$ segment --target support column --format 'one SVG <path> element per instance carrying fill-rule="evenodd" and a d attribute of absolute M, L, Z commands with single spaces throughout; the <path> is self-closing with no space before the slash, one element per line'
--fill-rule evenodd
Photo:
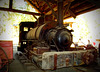
<path fill-rule="evenodd" d="M 63 0 L 58 0 L 57 3 L 57 7 L 58 13 L 57 18 L 58 26 L 62 27 L 63 25 Z"/>
<path fill-rule="evenodd" d="M 9 8 L 12 9 L 13 4 L 13 0 L 9 0 Z"/>

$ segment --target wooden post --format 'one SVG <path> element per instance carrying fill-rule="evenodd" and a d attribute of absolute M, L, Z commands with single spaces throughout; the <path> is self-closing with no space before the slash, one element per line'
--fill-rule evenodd
<path fill-rule="evenodd" d="M 13 1 L 14 0 L 9 0 L 9 8 L 12 9 Z"/>

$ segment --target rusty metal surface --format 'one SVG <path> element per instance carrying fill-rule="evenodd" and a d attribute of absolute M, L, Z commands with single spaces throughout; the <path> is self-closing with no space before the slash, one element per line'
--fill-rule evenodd
<path fill-rule="evenodd" d="M 45 52 L 49 52 L 51 50 L 49 48 L 45 47 L 34 47 L 33 50 L 34 53 L 39 54 L 43 54 Z"/>

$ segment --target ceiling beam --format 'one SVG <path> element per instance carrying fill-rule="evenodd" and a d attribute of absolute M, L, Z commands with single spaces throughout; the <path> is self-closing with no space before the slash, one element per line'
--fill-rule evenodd
<path fill-rule="evenodd" d="M 71 9 L 72 11 L 77 12 L 90 8 L 94 6 L 95 6 L 95 5 L 88 2 L 86 2 L 76 7 Z"/>
<path fill-rule="evenodd" d="M 54 4 L 56 4 L 58 2 L 54 0 L 46 0 Z"/>
<path fill-rule="evenodd" d="M 71 2 L 68 2 L 68 5 L 65 7 L 64 16 L 66 13 L 66 11 L 67 13 L 71 4 Z"/>
<path fill-rule="evenodd" d="M 55 12 L 48 2 L 47 0 L 44 0 L 45 2 L 49 7 L 52 11 L 52 12 L 56 19 L 57 19 L 57 16 Z"/>
<path fill-rule="evenodd" d="M 75 13 L 76 16 L 80 15 L 84 13 L 86 13 L 97 9 L 99 8 L 95 6 L 90 8 L 89 8 L 85 10 Z M 66 19 L 71 17 L 68 13 L 66 17 L 63 18 Z"/>
<path fill-rule="evenodd" d="M 86 0 L 89 1 L 91 3 L 97 5 L 95 6 L 100 8 L 100 0 Z"/>
<path fill-rule="evenodd" d="M 38 13 L 37 13 L 25 11 L 14 9 L 6 8 L 0 7 L 0 10 L 5 11 L 13 12 L 25 14 L 34 15 L 40 16 L 42 14 Z"/>
<path fill-rule="evenodd" d="M 66 6 L 68 3 L 68 1 L 73 2 L 75 0 L 68 0 L 62 4 L 64 5 L 62 6 Z M 46 15 L 49 15 L 53 12 L 50 10 L 46 12 Z M 57 11 L 57 6 L 56 6 L 52 9 L 55 11 Z"/>
<path fill-rule="evenodd" d="M 76 18 L 76 15 L 69 9 L 68 11 L 72 17 Z"/>
<path fill-rule="evenodd" d="M 36 2 L 39 8 L 40 8 L 40 6 L 38 2 L 38 0 L 36 0 Z"/>
<path fill-rule="evenodd" d="M 25 0 L 25 1 L 38 11 L 40 13 L 42 13 L 40 9 L 38 8 L 37 7 L 37 6 L 33 4 L 30 0 Z"/>
<path fill-rule="evenodd" d="M 72 2 L 70 7 L 71 9 L 76 7 L 86 2 L 86 0 L 77 0 L 74 2 Z"/>
<path fill-rule="evenodd" d="M 47 1 L 52 3 L 55 4 L 58 2 L 54 0 L 39 0 L 42 1 Z"/>
<path fill-rule="evenodd" d="M 74 14 L 79 15 L 85 13 L 98 9 L 98 7 L 94 6 L 92 7 L 91 7 L 87 9 L 80 11 Z"/>

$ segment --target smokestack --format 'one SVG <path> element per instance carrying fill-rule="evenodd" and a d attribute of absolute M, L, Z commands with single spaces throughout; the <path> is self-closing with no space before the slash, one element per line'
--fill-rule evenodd
<path fill-rule="evenodd" d="M 63 0 L 58 0 L 57 3 L 57 7 L 58 13 L 57 18 L 58 26 L 62 27 L 63 25 Z"/>

